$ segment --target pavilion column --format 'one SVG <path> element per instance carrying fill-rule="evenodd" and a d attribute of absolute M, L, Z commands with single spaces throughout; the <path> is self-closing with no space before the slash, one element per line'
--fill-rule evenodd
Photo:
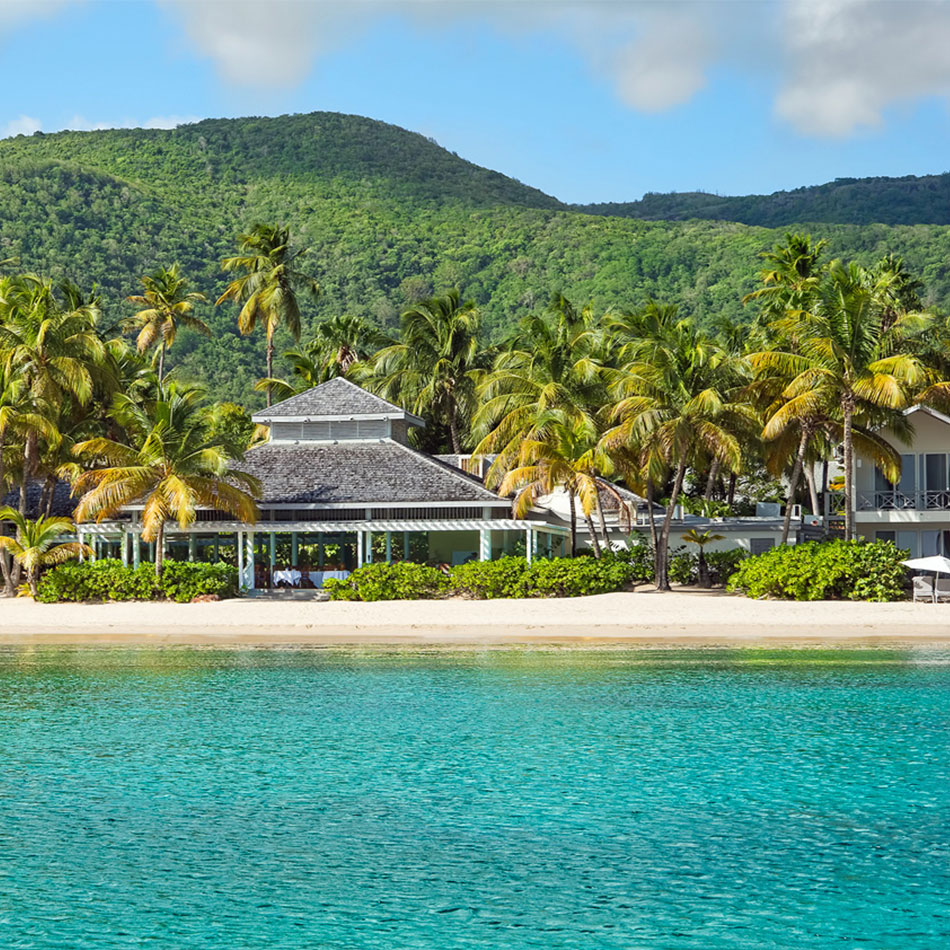
<path fill-rule="evenodd" d="M 479 552 L 479 560 L 484 561 L 491 560 L 492 546 L 491 529 L 485 528 L 481 528 L 479 534 L 480 539 Z"/>
<path fill-rule="evenodd" d="M 297 532 L 291 532 L 291 565 L 296 568 L 298 561 L 298 536 Z"/>
<path fill-rule="evenodd" d="M 196 535 L 192 533 L 188 535 L 188 558 L 189 562 L 194 562 L 196 559 Z"/>
<path fill-rule="evenodd" d="M 410 531 L 403 531 L 403 544 L 404 560 L 408 561 L 410 557 Z"/>
<path fill-rule="evenodd" d="M 392 531 L 386 531 L 385 536 L 385 558 L 387 563 L 392 563 Z"/>
<path fill-rule="evenodd" d="M 247 553 L 246 558 L 247 564 L 246 568 L 248 577 L 248 589 L 251 590 L 255 589 L 255 564 L 254 535 L 254 531 L 248 531 L 246 543 L 247 547 Z"/>
<path fill-rule="evenodd" d="M 121 537 L 121 560 L 124 567 L 128 567 L 129 561 L 129 536 L 123 527 Z"/>
<path fill-rule="evenodd" d="M 141 543 L 140 534 L 136 532 L 131 533 L 132 557 L 132 563 L 134 568 L 139 568 L 141 561 Z"/>
<path fill-rule="evenodd" d="M 365 551 L 366 563 L 369 564 L 373 562 L 373 534 L 370 530 L 365 533 L 366 540 L 365 541 Z"/>
<path fill-rule="evenodd" d="M 236 534 L 236 545 L 237 567 L 239 578 L 239 585 L 244 586 L 245 582 L 244 561 L 243 532 L 239 530 Z"/>
<path fill-rule="evenodd" d="M 533 559 L 533 553 L 534 531 L 530 528 L 526 528 L 525 532 L 526 548 L 526 559 L 528 564 L 531 564 Z"/>
<path fill-rule="evenodd" d="M 322 533 L 319 535 L 318 548 L 318 568 L 323 569 L 325 561 L 325 545 Z"/>
<path fill-rule="evenodd" d="M 77 540 L 80 545 L 83 544 L 83 533 L 81 529 L 77 525 L 76 537 L 77 535 Z M 82 549 L 80 549 L 79 554 L 79 561 L 80 563 L 84 562 L 85 558 L 84 553 Z"/>
<path fill-rule="evenodd" d="M 273 578 L 276 562 L 276 536 L 275 532 L 269 532 L 269 565 L 271 582 L 271 586 L 273 586 Z"/>
<path fill-rule="evenodd" d="M 364 535 L 362 531 L 357 531 L 357 567 L 361 567 L 363 565 L 364 557 Z"/>

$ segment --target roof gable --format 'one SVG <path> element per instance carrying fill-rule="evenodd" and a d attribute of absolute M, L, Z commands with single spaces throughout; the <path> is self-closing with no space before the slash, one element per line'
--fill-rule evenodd
<path fill-rule="evenodd" d="M 314 421 L 333 418 L 367 416 L 385 417 L 406 419 L 415 424 L 421 424 L 421 420 L 397 406 L 373 394 L 342 377 L 336 377 L 253 414 L 254 422 L 266 422 L 273 419 L 305 418 Z"/>

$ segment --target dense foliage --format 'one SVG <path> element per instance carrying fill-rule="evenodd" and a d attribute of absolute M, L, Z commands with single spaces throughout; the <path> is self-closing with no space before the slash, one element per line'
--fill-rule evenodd
<path fill-rule="evenodd" d="M 166 562 L 161 579 L 157 581 L 152 564 L 143 564 L 136 568 L 124 566 L 120 560 L 102 559 L 94 561 L 74 562 L 61 565 L 47 572 L 40 581 L 36 599 L 43 603 L 105 601 L 152 600 L 169 600 L 188 603 L 198 596 L 211 595 L 223 598 L 235 597 L 238 592 L 237 569 L 224 563 L 180 562 Z"/>
<path fill-rule="evenodd" d="M 332 600 L 356 600 L 369 601 L 403 599 L 425 599 L 442 596 L 457 595 L 479 599 L 550 597 L 570 597 L 614 592 L 628 587 L 637 577 L 636 567 L 628 560 L 606 556 L 599 559 L 591 557 L 540 559 L 528 564 L 525 558 L 507 557 L 492 561 L 474 562 L 453 567 L 447 576 L 437 569 L 406 562 L 390 564 L 378 563 L 358 568 L 345 580 L 327 580 L 326 585 Z"/>
<path fill-rule="evenodd" d="M 755 255 L 777 241 L 778 233 L 724 221 L 654 222 L 578 213 L 536 190 L 462 160 L 419 135 L 361 117 L 316 113 L 271 119 L 209 120 L 171 130 L 118 130 L 22 136 L 0 142 L 0 257 L 19 259 L 19 267 L 58 277 L 72 275 L 101 289 L 110 322 L 134 313 L 124 297 L 138 291 L 144 273 L 177 260 L 195 289 L 214 301 L 228 284 L 218 262 L 234 252 L 234 236 L 259 220 L 285 222 L 311 251 L 322 293 L 302 314 L 305 340 L 321 320 L 350 312 L 391 330 L 405 305 L 452 286 L 480 305 L 485 333 L 496 340 L 559 287 L 600 307 L 634 307 L 650 296 L 679 302 L 682 311 L 707 324 L 722 316 L 745 319 L 741 299 L 755 284 Z M 836 216 L 811 212 L 754 219 L 775 226 L 798 220 L 843 222 L 821 228 L 839 253 L 868 264 L 888 252 L 901 253 L 927 284 L 930 301 L 950 303 L 950 228 L 928 225 L 946 187 L 943 176 L 894 186 L 878 180 L 848 185 L 867 195 L 885 194 L 887 208 L 909 208 L 898 217 L 866 212 L 858 202 Z M 231 307 L 196 306 L 196 315 L 214 331 L 211 339 L 184 327 L 168 362 L 207 384 L 217 398 L 258 406 L 264 398 L 254 391 L 265 343 L 261 335 L 240 336 Z M 712 209 L 671 209 L 647 217 L 718 217 Z M 287 331 L 277 331 L 277 354 L 293 342 Z M 828 208 L 839 207 L 842 185 L 824 200 Z M 898 220 L 902 227 L 854 224 Z"/>
<path fill-rule="evenodd" d="M 767 597 L 800 601 L 848 598 L 852 600 L 875 601 L 893 601 L 905 597 L 906 571 L 901 562 L 907 557 L 907 551 L 900 550 L 891 542 L 880 541 L 869 543 L 838 541 L 781 546 L 742 562 L 729 581 L 729 589 L 757 598 Z"/>

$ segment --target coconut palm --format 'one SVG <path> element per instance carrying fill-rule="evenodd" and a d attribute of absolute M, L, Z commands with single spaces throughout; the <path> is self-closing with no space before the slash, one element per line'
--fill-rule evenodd
<path fill-rule="evenodd" d="M 685 319 L 632 350 L 633 360 L 611 376 L 611 390 L 616 401 L 609 411 L 614 426 L 605 433 L 601 442 L 608 452 L 627 452 L 637 457 L 648 489 L 648 503 L 652 509 L 653 486 L 663 484 L 672 473 L 672 487 L 661 529 L 655 537 L 657 589 L 668 590 L 668 550 L 673 514 L 681 494 L 687 469 L 704 465 L 709 459 L 718 460 L 727 470 L 736 470 L 741 461 L 743 439 L 759 421 L 753 408 L 739 397 L 742 364 Z"/>
<path fill-rule="evenodd" d="M 73 490 L 81 495 L 75 514 L 77 522 L 114 516 L 123 505 L 142 504 L 142 540 L 156 542 L 155 573 L 160 576 L 163 568 L 165 526 L 172 519 L 183 529 L 194 523 L 199 506 L 229 512 L 239 520 L 253 524 L 259 516 L 254 496 L 262 491 L 256 479 L 234 468 L 222 443 L 215 439 L 215 409 L 204 404 L 204 391 L 197 387 L 171 382 L 159 388 L 157 399 L 140 404 L 122 395 L 115 400 L 115 413 L 128 437 L 123 442 L 98 436 L 75 445 L 75 453 L 93 467 L 77 477 Z"/>
<path fill-rule="evenodd" d="M 705 556 L 704 548 L 708 544 L 723 540 L 725 536 L 708 531 L 699 532 L 695 529 L 691 529 L 682 535 L 682 540 L 687 543 L 695 545 L 698 549 L 698 586 L 705 588 L 711 587 L 708 566 Z"/>
<path fill-rule="evenodd" d="M 67 518 L 41 516 L 35 520 L 26 519 L 17 509 L 7 506 L 0 509 L 0 522 L 6 521 L 12 523 L 16 531 L 15 537 L 0 535 L 0 549 L 10 554 L 25 571 L 32 596 L 37 596 L 40 571 L 42 567 L 63 563 L 77 557 L 82 553 L 93 553 L 90 547 L 78 542 L 58 542 L 62 536 L 74 530 L 73 522 Z"/>
<path fill-rule="evenodd" d="M 322 382 L 337 376 L 346 375 L 356 363 L 366 361 L 377 351 L 394 343 L 392 339 L 364 318 L 351 315 L 341 315 L 330 318 L 316 325 L 311 341 L 306 346 L 306 352 L 319 368 L 317 381 Z"/>
<path fill-rule="evenodd" d="M 278 327 L 283 326 L 299 342 L 301 331 L 301 317 L 297 292 L 314 299 L 320 293 L 320 286 L 316 279 L 299 268 L 302 260 L 309 252 L 309 248 L 293 248 L 288 228 L 272 224 L 255 224 L 249 232 L 237 236 L 241 254 L 221 261 L 224 272 L 239 274 L 229 284 L 216 303 L 232 300 L 242 305 L 237 319 L 241 334 L 251 334 L 259 322 L 264 324 L 266 337 L 266 378 L 273 378 L 274 337 Z M 272 392 L 267 389 L 267 405 L 271 406 Z"/>
<path fill-rule="evenodd" d="M 144 289 L 143 294 L 128 296 L 128 301 L 144 307 L 131 318 L 131 324 L 139 328 L 136 344 L 139 353 L 144 353 L 157 344 L 158 348 L 158 376 L 160 381 L 164 380 L 164 368 L 167 349 L 173 345 L 180 325 L 210 337 L 210 329 L 202 320 L 194 315 L 194 304 L 208 300 L 203 293 L 188 290 L 189 281 L 181 275 L 180 268 L 177 262 L 168 267 L 161 267 L 140 279 Z"/>
<path fill-rule="evenodd" d="M 477 373 L 483 361 L 479 338 L 480 318 L 478 309 L 472 301 L 461 302 L 458 290 L 452 290 L 441 296 L 428 299 L 404 311 L 401 317 L 401 340 L 378 351 L 360 375 L 377 394 L 442 424 L 447 428 L 453 453 L 461 453 L 467 435 L 466 422 L 474 411 Z"/>
<path fill-rule="evenodd" d="M 894 413 L 904 409 L 934 379 L 920 359 L 900 347 L 904 340 L 925 330 L 931 318 L 923 314 L 900 313 L 885 323 L 884 316 L 890 301 L 873 274 L 855 264 L 832 263 L 828 279 L 811 312 L 797 313 L 778 323 L 789 325 L 785 338 L 798 340 L 795 348 L 770 350 L 752 354 L 747 359 L 757 371 L 772 372 L 790 379 L 781 396 L 790 404 L 811 413 L 811 407 L 834 407 L 841 425 L 845 487 L 845 539 L 854 538 L 853 467 L 856 422 L 884 422 Z"/>

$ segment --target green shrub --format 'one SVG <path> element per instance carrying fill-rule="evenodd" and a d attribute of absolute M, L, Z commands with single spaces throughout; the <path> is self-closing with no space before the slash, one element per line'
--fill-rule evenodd
<path fill-rule="evenodd" d="M 237 571 L 234 567 L 222 563 L 184 562 L 165 561 L 161 582 L 156 582 L 153 564 L 142 564 L 137 568 L 126 566 L 116 559 L 102 559 L 97 561 L 68 562 L 45 573 L 40 582 L 37 599 L 43 603 L 66 602 L 152 600 L 169 599 L 186 603 L 201 594 L 213 594 L 223 598 L 236 596 L 238 589 Z"/>
<path fill-rule="evenodd" d="M 740 548 L 725 550 L 704 552 L 710 575 L 710 580 L 713 585 L 725 585 L 737 570 L 742 562 L 749 557 L 747 552 Z"/>
<path fill-rule="evenodd" d="M 635 578 L 635 568 L 627 561 L 612 555 L 605 555 L 598 559 L 592 557 L 564 558 L 534 561 L 528 568 L 524 576 L 525 596 L 540 596 L 573 597 L 618 591 L 628 587 Z"/>
<path fill-rule="evenodd" d="M 627 548 L 613 553 L 614 557 L 629 564 L 633 572 L 632 579 L 638 582 L 652 581 L 655 575 L 653 551 L 651 545 L 638 534 L 632 534 L 629 540 Z"/>
<path fill-rule="evenodd" d="M 908 555 L 890 542 L 879 541 L 871 543 L 837 540 L 776 547 L 761 555 L 744 560 L 729 580 L 728 589 L 741 592 L 751 597 L 772 597 L 795 600 L 815 600 L 845 598 L 856 600 L 889 601 L 903 599 L 906 571 L 900 562 Z"/>
<path fill-rule="evenodd" d="M 478 599 L 517 598 L 526 596 L 525 589 L 525 581 L 528 565 L 525 557 L 513 557 L 509 556 L 490 561 L 472 561 L 452 568 L 450 580 L 454 593 Z"/>
<path fill-rule="evenodd" d="M 356 600 L 371 601 L 428 599 L 443 595 L 449 588 L 448 578 L 439 569 L 407 561 L 390 564 L 383 562 L 366 565 L 355 570 L 345 579 L 330 579 L 325 582 L 325 589 L 329 592 L 331 600 Z"/>

